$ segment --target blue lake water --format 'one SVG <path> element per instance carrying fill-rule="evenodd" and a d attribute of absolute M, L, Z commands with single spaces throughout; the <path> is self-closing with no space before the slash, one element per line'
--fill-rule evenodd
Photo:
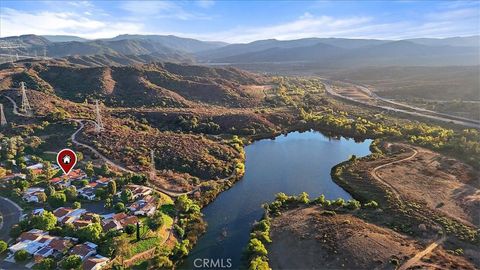
<path fill-rule="evenodd" d="M 245 147 L 246 157 L 246 169 L 245 176 L 230 189 L 222 193 L 209 205 L 203 209 L 204 218 L 208 224 L 207 232 L 201 237 L 180 269 L 205 269 L 198 259 L 210 259 L 223 261 L 223 266 L 231 266 L 232 270 L 240 267 L 242 252 L 248 242 L 252 224 L 261 218 L 263 212 L 261 205 L 274 199 L 276 193 L 283 192 L 289 195 L 296 195 L 304 191 L 310 194 L 311 199 L 324 193 L 327 199 L 335 199 L 339 197 L 351 200 L 351 196 L 331 180 L 330 171 L 333 166 L 348 159 L 352 155 L 359 157 L 370 154 L 369 147 L 371 140 L 356 142 L 352 139 L 331 139 L 318 132 L 309 131 L 305 132 L 294 132 L 271 139 L 259 140 Z"/>

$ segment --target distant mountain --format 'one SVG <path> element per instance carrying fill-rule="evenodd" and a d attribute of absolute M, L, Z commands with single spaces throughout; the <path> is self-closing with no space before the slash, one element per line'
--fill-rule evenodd
<path fill-rule="evenodd" d="M 177 50 L 184 51 L 190 53 L 208 50 L 218 48 L 223 46 L 228 45 L 228 43 L 220 42 L 216 42 L 202 41 L 194 39 L 188 38 L 184 38 L 171 35 L 129 35 L 120 35 L 116 37 L 107 40 L 113 41 L 126 40 L 140 40 L 151 41 L 159 43 L 167 47 L 174 48 Z"/>
<path fill-rule="evenodd" d="M 357 66 L 431 66 L 454 65 L 479 65 L 479 51 L 478 46 L 463 46 L 467 44 L 474 44 L 474 38 L 457 38 L 436 40 L 432 39 L 390 41 L 384 40 L 346 39 L 329 38 L 325 39 L 313 38 L 287 41 L 269 40 L 258 41 L 246 44 L 233 44 L 220 48 L 198 53 L 197 58 L 205 62 L 218 63 L 243 64 L 290 63 L 294 62 L 303 63 L 316 68 L 343 68 Z M 428 43 L 433 45 L 425 45 L 419 43 Z"/>
<path fill-rule="evenodd" d="M 476 35 L 478 36 L 462 37 L 455 37 L 439 39 L 435 38 L 423 38 L 411 39 L 405 40 L 415 43 L 423 45 L 436 46 L 448 46 L 471 47 L 480 47 L 480 35 Z"/>
<path fill-rule="evenodd" d="M 310 46 L 289 48 L 284 48 L 276 47 L 256 52 L 246 53 L 217 59 L 215 60 L 221 63 L 244 63 L 267 62 L 307 62 L 327 60 L 345 53 L 346 50 L 342 48 L 321 43 Z"/>
<path fill-rule="evenodd" d="M 82 42 L 89 41 L 89 39 L 85 39 L 80 37 L 68 35 L 43 35 L 41 36 L 52 42 L 68 42 L 73 41 Z"/>

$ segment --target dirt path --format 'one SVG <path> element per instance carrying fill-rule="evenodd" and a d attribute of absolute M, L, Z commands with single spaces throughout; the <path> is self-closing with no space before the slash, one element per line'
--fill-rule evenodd
<path fill-rule="evenodd" d="M 380 182 L 384 185 L 390 188 L 394 195 L 399 201 L 402 206 L 406 205 L 405 204 L 401 197 L 401 196 L 397 189 L 392 185 L 383 179 L 377 174 L 378 170 L 394 164 L 410 160 L 416 157 L 419 151 L 414 148 L 410 147 L 409 148 L 413 153 L 409 156 L 405 158 L 395 161 L 391 162 L 375 167 L 371 172 L 372 177 L 376 180 Z M 439 225 L 443 231 L 442 237 L 438 239 L 429 245 L 423 250 L 419 252 L 399 267 L 398 270 L 405 270 L 415 265 L 426 255 L 430 253 L 439 245 L 443 243 L 446 239 L 446 234 L 442 226 Z"/>
<path fill-rule="evenodd" d="M 106 157 L 103 155 L 93 147 L 89 145 L 82 143 L 77 140 L 77 135 L 82 131 L 85 126 L 85 122 L 90 122 L 95 124 L 94 120 L 75 118 L 70 118 L 66 120 L 77 122 L 80 126 L 70 137 L 73 144 L 87 148 L 111 166 L 116 168 L 121 171 L 129 173 L 136 173 L 128 169 Z M 157 186 L 152 186 L 156 191 L 161 192 L 168 195 L 168 196 L 175 197 L 192 194 L 200 189 L 197 185 L 193 190 L 186 192 L 178 192 L 170 190 Z M 8 96 L 4 95 L 13 105 L 13 113 L 16 115 L 27 117 L 26 115 L 19 112 L 18 107 L 16 103 L 13 99 Z M 231 175 L 218 181 L 224 181 L 232 179 L 236 175 L 234 170 Z"/>

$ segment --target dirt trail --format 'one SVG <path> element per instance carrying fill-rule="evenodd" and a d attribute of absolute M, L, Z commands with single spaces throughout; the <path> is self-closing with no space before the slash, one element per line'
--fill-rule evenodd
<path fill-rule="evenodd" d="M 413 153 L 409 156 L 405 158 L 395 161 L 391 162 L 375 167 L 371 172 L 372 177 L 376 180 L 389 187 L 402 206 L 406 205 L 405 204 L 401 197 L 401 196 L 397 189 L 392 185 L 383 179 L 377 174 L 378 170 L 394 164 L 410 160 L 416 157 L 418 152 L 415 148 L 409 147 L 409 148 Z M 426 255 L 432 252 L 432 251 L 446 240 L 446 234 L 442 226 L 439 225 L 443 231 L 442 237 L 438 239 L 429 245 L 423 250 L 419 252 L 414 256 L 407 261 L 398 268 L 400 270 L 405 270 L 415 265 Z"/>

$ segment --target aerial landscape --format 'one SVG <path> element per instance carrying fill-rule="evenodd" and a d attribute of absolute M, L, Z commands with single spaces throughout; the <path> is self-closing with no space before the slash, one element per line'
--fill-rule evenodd
<path fill-rule="evenodd" d="M 0 269 L 87 269 L 159 269 L 480 269 L 480 1 L 229 1 L 0 1 Z"/>

